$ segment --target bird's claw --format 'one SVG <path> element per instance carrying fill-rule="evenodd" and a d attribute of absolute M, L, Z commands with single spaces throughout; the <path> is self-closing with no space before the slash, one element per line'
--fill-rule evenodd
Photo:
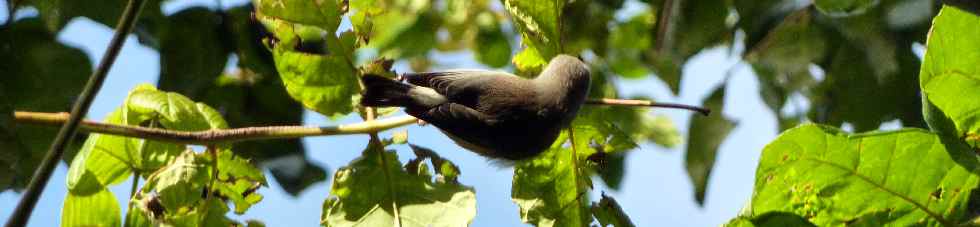
<path fill-rule="evenodd" d="M 419 119 L 417 121 L 417 125 L 422 126 L 426 126 L 428 123 L 426 121 Z"/>

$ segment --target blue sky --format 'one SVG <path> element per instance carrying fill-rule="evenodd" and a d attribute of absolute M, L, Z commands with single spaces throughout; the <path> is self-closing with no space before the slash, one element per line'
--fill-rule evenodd
<path fill-rule="evenodd" d="M 669 149 L 646 143 L 629 154 L 624 181 L 620 191 L 611 191 L 598 182 L 592 198 L 604 191 L 615 198 L 638 226 L 716 226 L 735 216 L 748 200 L 751 194 L 755 169 L 762 148 L 775 137 L 777 128 L 774 115 L 760 100 L 758 84 L 749 67 L 738 62 L 736 54 L 730 54 L 727 48 L 715 48 L 707 51 L 691 59 L 685 67 L 680 96 L 673 96 L 665 85 L 654 77 L 641 80 L 617 80 L 622 96 L 644 95 L 662 101 L 697 104 L 722 82 L 731 68 L 723 114 L 739 123 L 720 148 L 709 184 L 705 206 L 699 207 L 694 201 L 692 186 L 684 169 L 684 145 Z M 502 168 L 458 147 L 433 127 L 413 126 L 407 126 L 410 142 L 431 148 L 459 165 L 462 172 L 461 183 L 474 187 L 477 194 L 478 214 L 471 226 L 522 226 L 517 207 L 510 199 L 512 168 Z M 295 197 L 286 194 L 276 183 L 259 190 L 266 198 L 242 216 L 228 215 L 237 220 L 258 219 L 270 226 L 317 226 L 322 203 L 329 193 L 329 182 L 319 182 Z M 121 103 L 129 89 L 141 83 L 155 83 L 159 72 L 159 56 L 154 50 L 141 46 L 132 35 L 128 40 L 88 116 L 93 119 L 100 119 Z M 356 158 L 367 142 L 367 136 L 345 136 L 305 138 L 307 156 L 313 162 L 334 170 Z M 60 41 L 86 51 L 94 65 L 100 58 L 111 37 L 111 29 L 85 19 L 75 19 L 58 36 Z M 67 166 L 61 163 L 44 193 L 30 222 L 30 226 L 57 226 L 60 220 L 61 207 L 66 191 L 64 182 Z M 433 70 L 455 68 L 487 68 L 472 61 L 469 53 L 434 54 L 444 64 L 436 65 Z M 691 113 L 677 110 L 652 110 L 650 114 L 661 114 L 671 117 L 681 133 L 685 134 Z M 215 1 L 195 0 L 191 1 L 168 1 L 164 6 L 164 12 L 170 14 L 189 6 L 215 7 Z M 0 217 L 9 217 L 19 197 L 18 192 L 0 192 Z M 333 121 L 308 111 L 305 115 L 305 125 L 330 125 L 359 121 L 353 117 Z M 112 188 L 123 206 L 130 187 L 128 182 Z M 398 146 L 399 156 L 404 160 L 411 156 L 406 146 Z M 222 1 L 225 7 L 237 6 L 244 1 Z M 396 71 L 410 71 L 406 64 L 396 64 Z M 0 6 L 0 18 L 6 18 L 4 6 Z M 631 1 L 630 10 L 636 10 L 639 4 Z M 23 16 L 35 12 L 21 12 Z"/>

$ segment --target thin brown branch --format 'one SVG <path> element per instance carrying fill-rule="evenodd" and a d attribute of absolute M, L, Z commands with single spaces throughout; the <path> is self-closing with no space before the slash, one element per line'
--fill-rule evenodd
<path fill-rule="evenodd" d="M 602 99 L 593 99 L 587 100 L 586 104 L 597 105 L 613 105 L 626 106 L 649 107 L 659 107 L 680 109 L 684 109 L 698 112 L 705 116 L 710 114 L 711 110 L 706 108 L 701 107 L 682 104 L 668 103 L 658 103 L 653 101 L 645 100 L 638 100 L 616 99 L 612 99 L 604 98 Z"/>
<path fill-rule="evenodd" d="M 148 139 L 173 143 L 206 145 L 251 140 L 278 139 L 297 138 L 315 136 L 369 134 L 407 125 L 418 122 L 416 118 L 407 115 L 373 120 L 375 114 L 373 110 L 368 110 L 366 121 L 357 123 L 334 126 L 272 126 L 209 130 L 210 131 L 184 131 L 107 123 L 85 120 L 80 123 L 80 130 L 87 132 Z M 706 115 L 711 111 L 704 108 L 679 104 L 663 103 L 658 103 L 646 100 L 597 99 L 587 101 L 587 104 L 598 105 L 611 105 L 645 107 L 660 107 L 686 109 L 696 111 Z M 15 122 L 22 123 L 57 126 L 65 123 L 69 117 L 68 113 L 57 113 L 14 111 Z"/>
<path fill-rule="evenodd" d="M 80 129 L 87 132 L 133 137 L 184 144 L 196 144 L 205 145 L 240 141 L 251 140 L 296 138 L 312 136 L 362 134 L 381 131 L 414 123 L 416 122 L 416 118 L 409 116 L 394 117 L 365 122 L 334 126 L 315 127 L 309 126 L 277 126 L 253 127 L 200 131 L 195 132 L 112 124 L 86 120 L 81 123 Z M 19 123 L 25 123 L 49 125 L 59 125 L 64 123 L 68 118 L 68 113 L 51 113 L 15 111 L 15 121 Z"/>

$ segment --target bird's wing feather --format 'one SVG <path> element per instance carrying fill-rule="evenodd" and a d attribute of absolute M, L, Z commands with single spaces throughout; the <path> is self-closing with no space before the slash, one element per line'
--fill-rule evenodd
<path fill-rule="evenodd" d="M 415 85 L 433 88 L 438 92 L 447 95 L 459 92 L 473 85 L 478 85 L 473 81 L 482 80 L 486 80 L 491 78 L 503 76 L 508 77 L 517 77 L 511 74 L 503 72 L 483 70 L 466 69 L 454 70 L 438 72 L 408 73 L 404 75 L 408 82 Z"/>
<path fill-rule="evenodd" d="M 455 103 L 446 103 L 431 109 L 417 113 L 408 113 L 417 117 L 438 127 L 459 143 L 461 139 L 469 149 L 482 153 L 488 152 L 487 147 L 490 141 L 486 140 L 494 137 L 488 129 L 493 127 L 498 121 L 492 117 L 478 111 L 463 105 Z"/>

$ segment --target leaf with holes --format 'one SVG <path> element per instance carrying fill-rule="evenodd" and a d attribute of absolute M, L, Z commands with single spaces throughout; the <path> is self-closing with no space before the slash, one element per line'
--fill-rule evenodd
<path fill-rule="evenodd" d="M 967 208 L 972 191 L 976 189 L 980 179 L 975 173 L 978 164 L 975 156 L 964 144 L 953 141 L 941 141 L 940 137 L 923 130 L 916 129 L 858 134 L 848 134 L 832 127 L 808 124 L 786 131 L 764 149 L 756 174 L 755 190 L 751 203 L 751 216 L 775 211 L 794 213 L 819 226 L 843 225 L 853 223 L 876 223 L 899 226 L 916 225 L 942 225 L 951 226 L 966 221 L 971 214 Z"/>
<path fill-rule="evenodd" d="M 326 226 L 398 226 L 397 222 L 404 226 L 467 226 L 476 214 L 476 201 L 474 191 L 468 187 L 454 183 L 433 182 L 431 177 L 413 172 L 406 172 L 401 166 L 395 153 L 385 151 L 373 142 L 364 152 L 361 157 L 335 173 L 330 197 L 324 201 L 321 222 Z"/>
<path fill-rule="evenodd" d="M 585 182 L 589 180 L 587 176 L 582 174 L 577 164 L 578 158 L 571 148 L 562 147 L 568 137 L 562 136 L 548 149 L 533 159 L 522 161 L 515 166 L 512 190 L 512 200 L 519 206 L 521 221 L 538 226 L 586 226 L 592 219 L 587 198 L 588 186 Z M 574 136 L 585 136 L 577 134 Z"/>

